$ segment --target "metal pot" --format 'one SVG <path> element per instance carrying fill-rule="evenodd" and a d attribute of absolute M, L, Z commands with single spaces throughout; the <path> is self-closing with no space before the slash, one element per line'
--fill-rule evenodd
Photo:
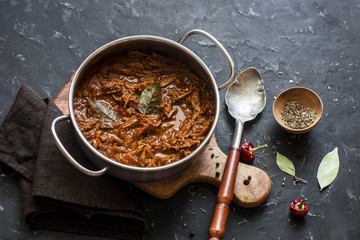
<path fill-rule="evenodd" d="M 74 76 L 70 87 L 69 96 L 69 115 L 60 116 L 53 120 L 51 128 L 52 135 L 57 146 L 67 160 L 83 173 L 93 176 L 98 176 L 107 173 L 117 178 L 132 182 L 151 182 L 167 178 L 175 175 L 183 171 L 193 164 L 203 152 L 215 130 L 218 121 L 220 110 L 220 104 L 219 91 L 225 88 L 233 81 L 235 74 L 235 69 L 234 64 L 230 56 L 221 44 L 215 38 L 205 31 L 195 29 L 184 34 L 178 42 L 173 41 L 165 38 L 154 36 L 144 35 L 132 36 L 119 39 L 106 44 L 95 51 L 81 64 Z M 135 48 L 140 50 L 145 49 L 165 53 L 188 64 L 191 70 L 200 76 L 207 80 L 213 91 L 213 99 L 215 106 L 215 115 L 213 123 L 204 141 L 191 154 L 180 160 L 171 164 L 158 167 L 144 168 L 131 166 L 119 163 L 106 157 L 97 151 L 84 137 L 79 128 L 75 118 L 73 106 L 73 100 L 76 89 L 80 87 L 88 74 L 101 63 L 110 58 L 120 54 L 126 50 Z M 214 43 L 222 52 L 229 62 L 231 69 L 230 77 L 219 88 L 208 68 L 200 58 L 190 50 L 181 44 L 192 34 L 200 34 L 206 37 Z M 95 171 L 90 170 L 84 167 L 73 158 L 64 147 L 57 135 L 56 130 L 56 124 L 64 120 L 70 120 L 75 130 L 75 135 L 80 146 L 85 155 L 101 170 Z"/>

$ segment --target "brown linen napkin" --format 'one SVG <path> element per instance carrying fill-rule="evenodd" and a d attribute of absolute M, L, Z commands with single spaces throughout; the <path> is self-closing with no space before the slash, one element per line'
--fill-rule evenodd
<path fill-rule="evenodd" d="M 121 187 L 122 183 L 106 175 L 95 177 L 88 176 L 75 169 L 63 156 L 57 148 L 50 134 L 50 127 L 53 119 L 62 114 L 51 99 L 42 99 L 29 87 L 24 84 L 20 89 L 12 106 L 0 128 L 0 161 L 11 167 L 21 175 L 19 181 L 22 192 L 25 219 L 29 225 L 36 228 L 115 238 L 128 240 L 133 239 L 147 239 L 148 225 L 140 210 Z M 97 169 L 86 158 L 79 149 L 70 123 L 65 121 L 58 124 L 57 131 L 62 141 L 70 153 L 82 164 L 90 169 Z"/>

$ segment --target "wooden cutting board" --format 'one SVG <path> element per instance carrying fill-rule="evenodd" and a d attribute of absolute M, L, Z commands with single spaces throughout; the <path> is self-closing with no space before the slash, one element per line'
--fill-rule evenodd
<path fill-rule="evenodd" d="M 200 157 L 192 166 L 183 172 L 171 178 L 151 183 L 131 183 L 134 185 L 148 193 L 158 198 L 165 199 L 170 197 L 183 187 L 189 184 L 197 182 L 208 183 L 218 187 L 220 184 L 222 176 L 225 166 L 227 157 L 221 150 L 217 144 L 216 140 L 215 133 L 203 154 Z M 245 208 L 251 208 L 256 207 L 265 202 L 270 192 L 271 186 L 271 181 L 267 174 L 262 170 L 256 167 L 242 163 L 239 163 L 236 181 L 235 185 L 233 201 L 238 205 Z M 71 79 L 64 87 L 54 101 L 55 103 L 64 114 L 68 114 L 68 97 L 71 83 Z"/>

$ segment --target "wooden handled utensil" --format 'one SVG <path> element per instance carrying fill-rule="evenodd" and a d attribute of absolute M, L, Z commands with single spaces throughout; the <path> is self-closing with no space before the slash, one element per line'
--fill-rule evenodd
<path fill-rule="evenodd" d="M 229 206 L 231 203 L 233 198 L 235 181 L 237 173 L 239 159 L 240 157 L 240 147 L 241 139 L 244 123 L 253 119 L 264 109 L 266 102 L 266 97 L 263 80 L 259 72 L 254 68 L 248 68 L 238 75 L 235 82 L 229 87 L 226 93 L 225 99 L 230 115 L 236 119 L 235 131 L 231 147 L 228 155 L 226 164 L 221 182 L 217 196 L 217 203 L 215 207 L 212 222 L 209 231 L 209 236 L 211 240 L 224 239 L 226 224 L 229 212 Z"/>

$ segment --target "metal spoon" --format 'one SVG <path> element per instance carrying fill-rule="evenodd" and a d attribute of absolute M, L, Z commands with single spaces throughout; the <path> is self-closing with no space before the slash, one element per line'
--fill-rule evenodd
<path fill-rule="evenodd" d="M 235 82 L 229 87 L 226 93 L 225 99 L 230 115 L 236 119 L 235 131 L 231 147 L 228 154 L 227 161 L 217 197 L 217 204 L 215 207 L 213 218 L 209 231 L 210 239 L 214 240 L 223 238 L 225 234 L 225 228 L 227 219 L 229 212 L 229 206 L 232 201 L 237 170 L 240 154 L 240 145 L 244 122 L 254 119 L 264 108 L 266 103 L 266 96 L 263 79 L 259 72 L 254 68 L 248 68 L 238 75 Z"/>

